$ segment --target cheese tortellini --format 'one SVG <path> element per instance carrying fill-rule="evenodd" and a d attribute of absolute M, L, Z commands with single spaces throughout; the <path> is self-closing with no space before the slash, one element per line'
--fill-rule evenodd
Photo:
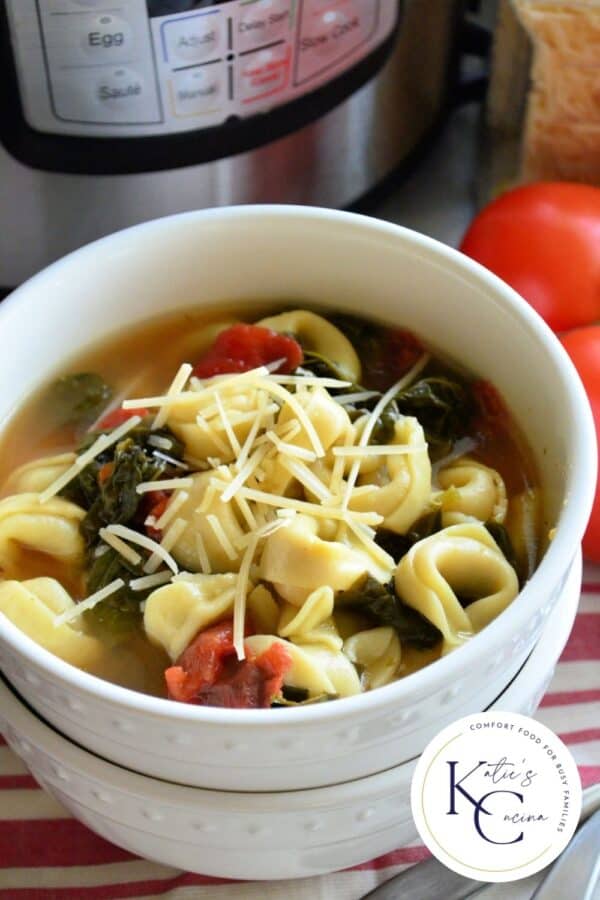
<path fill-rule="evenodd" d="M 4 486 L 5 491 L 12 494 L 21 493 L 41 493 L 47 488 L 60 476 L 70 468 L 76 457 L 75 453 L 69 452 L 53 456 L 40 458 L 24 465 L 14 471 Z"/>
<path fill-rule="evenodd" d="M 67 662 L 83 668 L 87 668 L 98 662 L 105 653 L 101 641 L 81 631 L 81 618 L 58 625 L 54 622 L 57 616 L 74 608 L 75 604 L 71 597 L 58 581 L 52 578 L 41 577 L 21 582 L 10 580 L 0 583 L 0 611 L 17 627 L 41 646 Z"/>
<path fill-rule="evenodd" d="M 20 551 L 24 548 L 48 555 L 63 563 L 79 568 L 83 564 L 85 547 L 79 526 L 85 515 L 85 511 L 69 501 L 56 497 L 42 504 L 37 493 L 21 493 L 6 498 L 0 501 L 0 570 L 10 574 L 19 568 Z"/>
<path fill-rule="evenodd" d="M 311 350 L 331 360 L 342 377 L 353 383 L 359 383 L 361 379 L 361 364 L 355 349 L 347 338 L 333 325 L 321 316 L 306 310 L 295 310 L 260 320 L 257 324 L 276 331 L 294 335 L 307 350 Z"/>
<path fill-rule="evenodd" d="M 441 631 L 444 639 L 443 652 L 447 652 L 465 641 L 499 615 L 515 598 L 519 589 L 518 580 L 515 572 L 486 528 L 480 523 L 466 523 L 448 527 L 416 543 L 400 561 L 395 574 L 395 587 L 402 600 L 417 610 Z"/>
<path fill-rule="evenodd" d="M 267 635 L 254 635 L 246 638 L 245 645 L 248 651 L 257 656 L 269 649 L 274 642 L 282 643 L 290 657 L 291 665 L 283 677 L 285 685 L 306 690 L 311 698 L 323 695 L 338 696 L 349 696 L 361 692 L 360 679 L 352 663 L 342 651 L 334 651 L 323 645 L 317 644 L 295 644 L 269 634 Z"/>
<path fill-rule="evenodd" d="M 346 590 L 367 572 L 382 582 L 390 579 L 395 564 L 391 557 L 387 557 L 387 564 L 375 559 L 355 541 L 344 542 L 324 539 L 319 536 L 319 521 L 315 518 L 298 513 L 287 527 L 279 530 L 266 539 L 260 567 L 261 577 L 274 585 L 278 593 L 291 604 L 302 605 L 310 593 L 325 584 L 335 591 Z"/>
<path fill-rule="evenodd" d="M 178 701 L 253 708 L 344 698 L 390 684 L 460 646 L 500 614 L 519 592 L 519 577 L 527 578 L 538 560 L 542 510 L 539 489 L 515 438 L 514 459 L 503 460 L 512 438 L 504 434 L 499 448 L 493 447 L 494 417 L 469 379 L 423 349 L 419 337 L 340 314 L 331 321 L 309 310 L 295 309 L 260 319 L 258 328 L 241 324 L 235 310 L 198 327 L 193 316 L 181 330 L 164 325 L 165 360 L 177 361 L 178 369 L 162 389 L 152 352 L 131 354 L 145 362 L 141 373 L 123 361 L 113 368 L 124 382 L 103 386 L 102 395 L 127 398 L 120 410 L 116 398 L 91 428 L 76 416 L 52 434 L 25 411 L 27 456 L 44 447 L 64 448 L 65 433 L 78 436 L 79 447 L 22 464 L 4 480 L 0 505 L 0 613 L 41 646 L 94 675 Z M 89 398 L 81 394 L 82 377 L 74 375 L 65 394 L 76 412 Z M 242 326 L 215 340 L 235 323 Z"/>
<path fill-rule="evenodd" d="M 162 646 L 174 662 L 198 632 L 220 620 L 230 613 L 233 605 L 236 580 L 235 574 L 227 574 L 207 575 L 202 574 L 179 576 L 177 581 L 155 590 L 147 599 L 144 612 L 144 628 L 150 640 Z"/>
<path fill-rule="evenodd" d="M 391 627 L 384 626 L 359 632 L 353 635 L 344 642 L 344 651 L 350 660 L 362 670 L 361 681 L 364 689 L 373 689 L 389 683 L 397 677 L 401 660 L 401 645 L 396 631 Z"/>
<path fill-rule="evenodd" d="M 496 470 L 467 457 L 462 457 L 439 471 L 437 478 L 438 482 L 443 491 L 440 498 L 442 513 L 442 521 L 444 525 L 458 524 L 466 519 L 473 518 L 483 522 L 489 521 L 499 523 L 505 522 L 508 506 L 506 489 L 503 479 Z"/>
<path fill-rule="evenodd" d="M 211 571 L 204 574 L 234 572 L 239 569 L 241 558 L 239 543 L 245 536 L 247 528 L 242 525 L 232 504 L 223 502 L 211 484 L 213 473 L 203 472 L 193 476 L 193 486 L 188 490 L 189 496 L 178 512 L 178 516 L 188 524 L 172 549 L 172 553 L 176 560 L 187 570 L 193 572 L 203 572 L 203 551 L 199 549 L 199 541 L 202 545 Z M 225 545 L 217 532 L 225 534 Z"/>
<path fill-rule="evenodd" d="M 375 511 L 383 517 L 382 527 L 401 534 L 405 533 L 410 527 L 427 509 L 431 496 L 431 466 L 423 430 L 417 419 L 412 417 L 404 417 L 395 423 L 392 444 L 407 445 L 412 451 L 405 454 L 390 454 L 386 456 L 384 465 L 358 479 L 358 490 L 354 490 L 349 505 L 350 509 L 358 511 Z M 363 489 L 372 485 L 371 491 Z"/>

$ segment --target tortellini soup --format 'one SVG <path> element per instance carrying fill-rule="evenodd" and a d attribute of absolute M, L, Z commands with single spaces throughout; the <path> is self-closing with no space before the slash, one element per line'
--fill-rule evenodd
<path fill-rule="evenodd" d="M 243 708 L 295 706 L 351 696 L 389 684 L 460 648 L 511 604 L 539 561 L 545 531 L 540 486 L 530 451 L 494 386 L 447 360 L 410 332 L 349 316 L 299 309 L 271 310 L 252 317 L 235 309 L 171 315 L 91 349 L 72 361 L 21 410 L 4 430 L 0 463 L 0 611 L 33 640 L 68 663 L 129 688 L 187 703 Z"/>

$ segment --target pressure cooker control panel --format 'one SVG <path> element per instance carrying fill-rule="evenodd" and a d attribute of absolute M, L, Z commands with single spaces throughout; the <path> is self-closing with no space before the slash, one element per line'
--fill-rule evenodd
<path fill-rule="evenodd" d="M 31 127 L 48 133 L 98 137 L 163 135 L 219 125 L 232 117 L 243 118 L 272 109 L 315 90 L 353 67 L 388 38 L 397 23 L 398 6 L 395 0 L 234 0 L 219 3 L 189 2 L 177 0 L 6 0 L 24 116 Z"/>

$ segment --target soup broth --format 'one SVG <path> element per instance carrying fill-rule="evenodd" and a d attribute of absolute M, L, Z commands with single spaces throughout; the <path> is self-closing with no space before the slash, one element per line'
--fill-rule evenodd
<path fill-rule="evenodd" d="M 511 602 L 540 559 L 545 533 L 540 485 L 531 450 L 494 388 L 408 332 L 335 314 L 253 308 L 251 320 L 242 310 L 219 308 L 164 316 L 87 349 L 67 363 L 54 384 L 42 386 L 5 428 L 0 445 L 0 532 L 4 524 L 4 553 L 0 536 L 0 609 L 42 645 L 73 662 L 52 643 L 59 632 L 35 632 L 38 610 L 90 642 L 93 652 L 75 663 L 91 673 L 133 689 L 186 702 L 233 706 L 293 705 L 331 699 L 374 688 L 410 674 L 467 640 Z M 443 578 L 447 591 L 432 601 L 413 564 L 417 555 Z M 68 535 L 75 549 L 65 554 L 42 531 L 49 510 Z M 78 469 L 74 453 L 83 453 L 120 427 L 124 435 Z M 38 592 L 50 579 L 68 594 L 59 610 Z M 119 582 L 121 586 L 79 615 L 72 606 Z M 181 377 L 167 403 L 166 392 L 178 371 Z M 12 508 L 17 498 L 28 498 L 26 511 Z M 54 493 L 53 484 L 71 472 L 71 478 Z M 15 584 L 27 589 L 15 607 Z M 257 331 L 235 323 L 259 321 Z"/>

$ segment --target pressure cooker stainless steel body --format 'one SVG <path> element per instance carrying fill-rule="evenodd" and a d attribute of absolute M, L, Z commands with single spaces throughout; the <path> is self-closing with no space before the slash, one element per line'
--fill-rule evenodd
<path fill-rule="evenodd" d="M 443 0 L 231 0 L 219 3 L 188 0 L 6 0 L 2 3 L 4 90 L 0 120 L 0 285 L 13 286 L 59 256 L 106 233 L 152 218 L 193 208 L 249 202 L 287 202 L 344 207 L 354 203 L 410 157 L 434 127 L 448 99 L 462 3 Z"/>

